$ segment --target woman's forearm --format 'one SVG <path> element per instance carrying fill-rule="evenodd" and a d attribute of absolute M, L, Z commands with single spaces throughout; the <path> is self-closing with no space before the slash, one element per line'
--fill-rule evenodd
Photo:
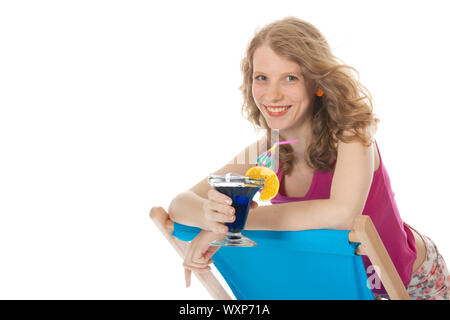
<path fill-rule="evenodd" d="M 291 202 L 259 207 L 254 210 L 250 211 L 246 224 L 245 229 L 252 230 L 295 231 L 317 229 L 341 229 L 345 230 L 351 228 L 354 217 L 349 210 L 342 208 L 330 199 L 318 199 L 305 201 Z"/>
<path fill-rule="evenodd" d="M 171 202 L 169 206 L 168 212 L 171 220 L 178 222 L 178 223 L 190 226 L 198 227 L 202 229 L 206 229 L 205 222 L 203 207 L 207 199 L 201 197 L 191 191 L 186 191 L 176 196 Z"/>

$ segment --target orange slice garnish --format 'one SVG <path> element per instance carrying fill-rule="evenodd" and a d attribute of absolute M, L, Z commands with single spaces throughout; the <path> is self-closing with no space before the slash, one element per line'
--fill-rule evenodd
<path fill-rule="evenodd" d="M 256 166 L 251 168 L 247 171 L 245 175 L 251 178 L 258 179 L 265 179 L 265 186 L 261 189 L 260 200 L 265 201 L 270 200 L 276 196 L 278 192 L 280 184 L 277 176 L 275 172 L 271 169 L 267 167 L 261 166 Z"/>

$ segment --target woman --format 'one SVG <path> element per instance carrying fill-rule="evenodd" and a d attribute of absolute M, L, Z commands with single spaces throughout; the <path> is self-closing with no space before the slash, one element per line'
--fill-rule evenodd
<path fill-rule="evenodd" d="M 322 34 L 311 24 L 293 17 L 289 17 L 270 24 L 261 29 L 250 42 L 241 65 L 244 80 L 241 88 L 244 99 L 243 109 L 247 118 L 256 128 L 269 131 L 278 129 L 281 140 L 300 140 L 296 144 L 280 145 L 278 175 L 280 182 L 280 189 L 271 206 L 258 207 L 254 202 L 246 224 L 246 229 L 283 230 L 334 229 L 351 229 L 353 221 L 358 214 L 365 214 L 370 216 L 406 288 L 412 299 L 450 299 L 448 290 L 450 279 L 445 263 L 432 240 L 403 223 L 396 205 L 389 178 L 374 137 L 379 120 L 373 115 L 371 94 L 353 76 L 354 69 L 338 61 Z M 188 191 L 176 197 L 169 206 L 169 214 L 174 221 L 200 227 L 204 229 L 192 242 L 184 263 L 187 287 L 190 282 L 190 272 L 208 270 L 212 256 L 218 248 L 209 246 L 210 241 L 220 237 L 227 227 L 222 224 L 234 220 L 230 199 L 209 187 L 205 179 Z M 243 174 L 253 165 L 247 164 L 229 165 L 215 172 L 219 174 L 232 171 Z M 381 286 L 371 288 L 376 298 L 387 297 L 385 289 Z M 372 270 L 370 260 L 364 256 L 363 260 L 367 271 Z"/>

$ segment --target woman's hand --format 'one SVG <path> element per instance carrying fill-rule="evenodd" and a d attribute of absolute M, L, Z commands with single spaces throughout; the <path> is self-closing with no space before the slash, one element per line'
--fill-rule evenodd
<path fill-rule="evenodd" d="M 210 231 L 202 230 L 191 242 L 183 264 L 185 271 L 185 275 L 186 287 L 189 287 L 191 282 L 191 271 L 201 272 L 210 271 L 210 267 L 208 265 L 214 261 L 211 258 L 217 251 L 220 247 L 218 246 L 210 246 L 210 243 L 215 240 L 222 238 L 224 234 L 215 233 Z"/>
<path fill-rule="evenodd" d="M 208 190 L 208 197 L 203 208 L 205 220 L 206 220 L 206 226 L 205 230 L 212 231 L 218 233 L 225 233 L 228 231 L 228 227 L 223 224 L 226 223 L 232 223 L 235 219 L 235 210 L 232 205 L 232 199 L 225 194 L 221 193 L 214 189 Z M 257 202 L 252 201 L 250 209 L 254 209 L 258 206 Z"/>

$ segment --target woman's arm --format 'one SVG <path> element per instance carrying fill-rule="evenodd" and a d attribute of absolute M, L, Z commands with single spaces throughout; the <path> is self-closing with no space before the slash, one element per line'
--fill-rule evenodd
<path fill-rule="evenodd" d="M 176 196 L 170 203 L 168 211 L 170 219 L 179 223 L 190 226 L 198 227 L 202 229 L 207 229 L 206 222 L 204 215 L 204 206 L 208 199 L 201 197 L 192 191 L 188 190 L 190 191 L 183 192 Z"/>
<path fill-rule="evenodd" d="M 292 202 L 260 207 L 250 212 L 246 224 L 246 229 L 253 230 L 276 230 L 293 231 L 315 229 L 351 229 L 353 221 L 357 215 L 362 214 L 372 182 L 374 167 L 374 158 L 373 145 L 366 147 L 358 141 L 347 143 L 339 141 L 338 148 L 338 154 L 329 199 L 324 199 Z"/>
<path fill-rule="evenodd" d="M 210 200 L 208 192 L 213 189 L 208 183 L 208 177 L 205 177 L 199 182 L 187 191 L 176 196 L 171 202 L 168 209 L 169 216 L 172 220 L 185 225 L 197 227 L 206 230 L 214 230 L 218 232 L 221 226 L 217 223 L 212 223 L 205 218 L 205 208 Z M 248 169 L 255 165 L 257 152 L 264 146 L 265 142 L 264 137 L 248 146 L 235 156 L 232 161 L 229 161 L 225 166 L 214 172 L 215 175 L 224 174 L 228 172 L 235 172 L 244 176 Z M 221 199 L 217 198 L 216 201 L 220 202 Z M 228 196 L 223 196 L 227 198 Z"/>

